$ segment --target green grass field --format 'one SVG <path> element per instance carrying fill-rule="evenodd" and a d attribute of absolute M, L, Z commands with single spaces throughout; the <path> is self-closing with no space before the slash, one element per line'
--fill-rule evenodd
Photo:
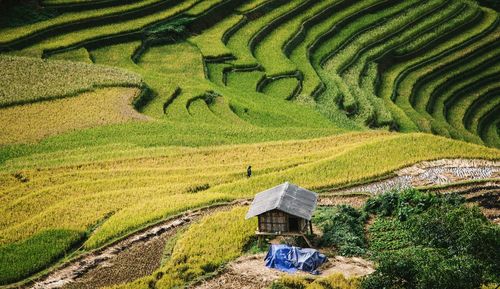
<path fill-rule="evenodd" d="M 57 11 L 49 17 L 20 20 L 17 14 L 0 22 L 0 269 L 0 286 L 20 281 L 47 269 L 80 247 L 82 252 L 97 249 L 153 223 L 195 208 L 244 198 L 288 180 L 309 189 L 321 191 L 373 180 L 420 161 L 448 158 L 471 158 L 500 160 L 499 13 L 472 0 L 383 1 L 219 0 L 142 1 L 44 0 L 35 12 Z M 241 220 L 245 210 L 241 208 L 211 216 L 188 228 L 175 245 L 171 261 L 158 269 L 164 277 L 156 283 L 157 288 L 180 287 L 237 257 L 250 239 L 255 224 Z M 235 249 L 216 260 L 212 251 L 193 252 L 196 243 L 212 236 L 224 218 L 234 219 L 233 236 L 220 236 L 220 245 Z M 147 288 L 153 275 L 124 286 Z M 197 255 L 181 268 L 175 259 L 189 259 L 190 254 Z M 247 165 L 254 167 L 253 178 L 244 177 Z"/>

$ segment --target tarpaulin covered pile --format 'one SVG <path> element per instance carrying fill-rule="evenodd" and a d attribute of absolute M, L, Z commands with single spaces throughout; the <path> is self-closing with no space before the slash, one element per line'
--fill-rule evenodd
<path fill-rule="evenodd" d="M 283 271 L 292 273 L 298 270 L 306 271 L 315 274 L 319 273 L 316 269 L 327 260 L 326 256 L 313 249 L 296 247 L 285 245 L 271 245 L 265 259 L 266 266 L 270 268 L 275 268 Z"/>

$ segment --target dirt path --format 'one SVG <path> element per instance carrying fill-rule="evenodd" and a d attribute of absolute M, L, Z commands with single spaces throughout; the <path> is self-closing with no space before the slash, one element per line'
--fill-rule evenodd
<path fill-rule="evenodd" d="M 227 289 L 231 289 L 235 288 L 242 289 L 259 289 L 268 288 L 274 280 L 278 279 L 281 275 L 290 275 L 275 269 L 271 269 L 264 266 L 264 261 L 265 254 L 256 254 L 258 255 L 244 256 L 228 264 L 223 272 L 217 276 L 211 279 L 203 281 L 202 283 L 191 286 L 190 289 L 210 289 L 214 288 Z M 338 256 L 329 260 L 318 269 L 323 273 L 317 277 L 327 276 L 334 273 L 341 273 L 348 277 L 353 276 L 363 276 L 372 273 L 374 270 L 373 264 L 370 262 L 361 258 L 350 258 Z M 314 276 L 304 272 L 298 271 L 293 275 L 304 275 L 309 277 Z"/>
<path fill-rule="evenodd" d="M 232 203 L 210 208 L 187 212 L 183 215 L 157 224 L 126 237 L 121 240 L 99 250 L 81 255 L 24 287 L 28 288 L 97 288 L 125 282 L 150 274 L 159 266 L 165 242 L 181 227 L 187 226 L 204 215 L 232 206 L 248 204 L 248 200 L 240 200 Z M 500 178 L 500 161 L 466 160 L 441 160 L 421 163 L 396 171 L 392 177 L 366 184 L 332 191 L 328 194 L 321 195 L 319 201 L 320 205 L 350 204 L 356 207 L 362 206 L 367 196 L 353 194 L 360 192 L 374 194 L 393 189 L 414 186 L 446 185 L 464 181 L 486 179 Z M 225 273 L 209 282 L 220 282 L 220 284 L 234 284 L 222 288 L 263 288 L 278 277 L 280 272 L 266 271 L 264 275 L 259 270 L 270 270 L 262 266 L 262 258 L 249 259 L 232 263 L 226 269 Z M 498 218 L 499 214 L 498 201 L 500 194 L 500 181 L 483 184 L 485 188 L 482 193 L 490 194 L 493 198 L 482 199 L 481 190 L 476 184 L 461 185 L 456 188 L 451 186 L 442 191 L 463 189 L 465 194 L 476 198 L 477 203 L 494 204 L 488 209 L 491 216 Z M 325 274 L 329 272 L 342 272 L 348 275 L 353 272 L 359 275 L 368 274 L 370 266 L 366 265 L 364 260 L 357 260 L 353 259 L 337 260 L 332 266 L 325 269 Z M 249 284 L 260 284 L 264 287 L 244 287 Z M 216 283 L 209 283 L 216 287 L 198 287 L 201 288 L 218 288 Z M 240 283 L 231 283 L 233 279 Z"/>

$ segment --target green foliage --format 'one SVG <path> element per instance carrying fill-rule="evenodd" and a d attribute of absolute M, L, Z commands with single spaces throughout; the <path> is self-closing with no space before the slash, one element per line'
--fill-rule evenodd
<path fill-rule="evenodd" d="M 366 241 L 364 235 L 364 227 L 363 227 L 366 216 L 350 206 L 345 205 L 341 205 L 333 208 L 318 208 L 313 218 L 313 222 L 322 230 L 323 234 L 321 238 L 321 246 L 332 246 L 337 249 L 339 254 L 345 256 L 357 256 L 365 254 L 366 250 Z"/>
<path fill-rule="evenodd" d="M 396 216 L 399 220 L 403 221 L 407 219 L 409 215 L 419 213 L 434 205 L 444 204 L 457 205 L 464 203 L 466 199 L 456 194 L 448 194 L 441 196 L 436 195 L 419 191 L 415 189 L 408 189 L 401 191 L 394 191 L 382 194 L 368 199 L 364 206 L 363 210 L 368 213 L 375 214 L 382 216 Z"/>
<path fill-rule="evenodd" d="M 48 230 L 37 234 L 23 241 L 0 246 L 0 285 L 8 284 L 22 279 L 47 267 L 52 263 L 63 256 L 77 244 L 81 243 L 84 237 L 84 233 L 76 231 L 57 229 L 59 230 Z"/>
<path fill-rule="evenodd" d="M 482 271 L 487 278 L 493 278 L 492 281 L 499 282 L 499 277 L 496 273 L 500 272 L 500 253 L 498 249 L 500 246 L 500 228 L 487 220 L 477 207 L 457 206 L 452 204 L 432 208 L 417 216 L 412 216 L 406 224 L 407 227 L 414 240 L 415 244 L 427 247 L 437 248 L 447 250 L 449 256 L 461 256 L 466 255 L 476 259 L 484 264 Z"/>
<path fill-rule="evenodd" d="M 399 220 L 395 218 L 390 218 L 378 217 L 375 221 L 369 228 L 369 247 L 372 252 L 381 252 L 400 249 L 412 246 L 414 245 L 411 234 L 405 228 L 404 224 Z"/>
<path fill-rule="evenodd" d="M 368 200 L 364 210 L 378 215 L 378 220 L 370 227 L 370 249 L 379 264 L 375 273 L 367 277 L 363 282 L 363 288 L 477 288 L 482 284 L 499 281 L 496 273 L 499 269 L 500 255 L 497 249 L 500 245 L 500 229 L 485 218 L 477 207 L 469 207 L 464 204 L 463 198 L 452 195 L 437 195 L 408 189 L 399 196 L 394 192 L 384 194 Z"/>
<path fill-rule="evenodd" d="M 384 253 L 379 256 L 377 271 L 367 277 L 362 283 L 362 288 L 416 288 L 420 289 L 429 288 L 441 288 L 445 289 L 468 288 L 470 289 L 477 288 L 482 284 L 482 269 L 484 268 L 478 260 L 468 255 L 451 256 L 446 254 L 441 250 L 433 248 L 415 247 L 409 247 L 403 249 Z"/>

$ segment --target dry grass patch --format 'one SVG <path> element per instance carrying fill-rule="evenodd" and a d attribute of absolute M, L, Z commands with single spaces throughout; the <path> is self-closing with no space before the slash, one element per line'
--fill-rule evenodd
<path fill-rule="evenodd" d="M 132 120 L 143 120 L 148 119 L 134 110 L 130 104 L 132 99 L 140 92 L 135 88 L 108 88 L 82 94 L 76 97 L 54 100 L 10 107 L 0 109 L 0 127 L 2 127 L 2 133 L 0 136 L 0 145 L 19 143 L 34 142 L 49 136 L 75 130 L 109 124 L 126 122 Z"/>

